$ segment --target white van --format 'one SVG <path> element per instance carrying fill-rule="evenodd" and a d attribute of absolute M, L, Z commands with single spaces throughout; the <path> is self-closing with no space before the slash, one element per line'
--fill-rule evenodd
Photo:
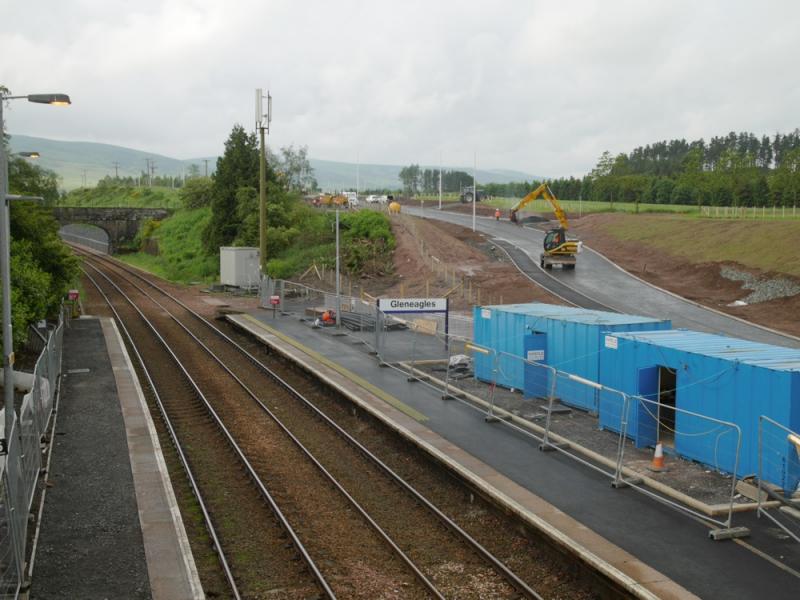
<path fill-rule="evenodd" d="M 348 207 L 355 208 L 359 206 L 359 200 L 356 192 L 343 192 L 343 194 L 347 199 Z"/>

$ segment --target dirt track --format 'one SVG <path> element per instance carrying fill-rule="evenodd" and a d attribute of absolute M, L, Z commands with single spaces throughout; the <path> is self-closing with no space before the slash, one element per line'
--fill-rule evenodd
<path fill-rule="evenodd" d="M 464 277 L 467 282 L 467 296 L 471 284 L 473 303 L 469 302 L 460 288 L 451 293 L 451 306 L 457 309 L 465 309 L 478 302 L 477 289 L 481 291 L 480 303 L 485 304 L 540 302 L 559 304 L 563 302 L 521 275 L 502 250 L 490 242 L 484 235 L 459 226 L 431 219 L 417 219 L 404 214 L 392 219 L 392 226 L 397 242 L 395 254 L 395 275 L 383 281 L 375 281 L 371 287 L 376 293 L 411 296 L 442 296 L 450 290 Z"/>

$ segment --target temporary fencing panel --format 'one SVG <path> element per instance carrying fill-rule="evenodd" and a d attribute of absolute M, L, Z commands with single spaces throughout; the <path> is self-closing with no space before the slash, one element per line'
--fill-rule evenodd
<path fill-rule="evenodd" d="M 737 475 L 756 473 L 758 466 L 758 420 L 761 413 L 789 427 L 800 425 L 800 350 L 779 347 L 704 333 L 681 330 L 613 334 L 600 358 L 600 383 L 634 396 L 641 396 L 655 403 L 635 402 L 629 406 L 627 435 L 637 441 L 637 445 L 652 445 L 657 437 L 674 435 L 674 449 L 677 454 L 729 472 L 734 470 L 737 443 L 729 429 L 721 430 L 709 426 L 708 420 L 691 415 L 696 414 L 736 424 L 742 431 L 742 446 Z M 600 427 L 619 431 L 619 397 L 600 392 Z M 686 412 L 672 410 L 666 405 L 658 403 L 659 389 L 655 375 L 660 369 L 674 375 L 674 390 L 661 389 L 662 394 L 674 394 L 674 406 Z M 783 481 L 784 474 L 767 465 L 764 476 L 771 481 Z M 796 485 L 797 478 L 783 482 Z"/>
<path fill-rule="evenodd" d="M 0 492 L 0 598 L 17 598 L 21 587 L 26 554 L 28 516 L 35 493 L 41 466 L 41 439 L 52 413 L 61 361 L 62 340 L 64 324 L 61 319 L 57 328 L 41 341 L 45 342 L 33 373 L 33 386 L 30 392 L 24 396 L 19 404 L 19 418 L 12 416 L 13 428 L 11 432 L 4 432 L 3 436 L 8 438 L 6 455 L 0 459 L 0 478 L 2 485 Z M 5 408 L 0 413 L 0 429 L 5 421 Z M 34 338 L 35 343 L 42 343 Z"/>
<path fill-rule="evenodd" d="M 535 303 L 481 307 L 474 307 L 474 342 L 510 356 L 500 359 L 498 384 L 510 388 L 525 389 L 525 371 L 521 362 L 510 360 L 511 355 L 527 359 L 526 340 L 531 335 L 546 335 L 545 362 L 558 370 L 568 372 L 592 381 L 599 381 L 599 354 L 603 350 L 604 332 L 615 332 L 670 329 L 671 321 L 563 306 Z M 571 380 L 560 380 L 555 392 L 563 403 L 591 411 L 597 411 L 596 390 Z M 484 381 L 490 381 L 492 366 L 488 359 L 476 359 L 475 376 Z"/>

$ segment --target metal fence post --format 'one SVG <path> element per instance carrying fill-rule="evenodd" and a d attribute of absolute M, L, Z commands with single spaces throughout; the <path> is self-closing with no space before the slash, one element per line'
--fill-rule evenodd
<path fill-rule="evenodd" d="M 549 392 L 548 399 L 548 405 L 546 413 L 545 430 L 540 449 L 544 449 L 551 445 L 549 438 L 551 423 L 551 418 L 555 396 L 555 392 L 557 383 L 557 370 L 553 367 L 541 365 L 547 369 L 552 371 L 552 381 Z"/>
<path fill-rule="evenodd" d="M 627 486 L 627 483 L 623 481 L 623 470 L 624 448 L 627 430 L 628 414 L 630 402 L 630 397 L 623 392 L 620 392 L 623 398 L 623 405 L 620 424 L 620 431 L 616 465 L 614 479 L 612 483 L 613 487 L 618 488 Z"/>
<path fill-rule="evenodd" d="M 417 378 L 415 375 L 415 363 L 416 347 L 418 331 L 418 327 L 414 323 L 412 326 L 413 331 L 412 338 L 412 347 L 411 360 L 409 370 L 409 375 L 407 378 L 407 382 L 416 382 Z"/>
<path fill-rule="evenodd" d="M 495 399 L 495 394 L 497 382 L 497 377 L 499 366 L 499 355 L 497 350 L 492 349 L 494 356 L 492 374 L 492 381 L 490 385 L 489 408 L 485 420 L 487 422 L 496 422 L 500 420 L 495 416 L 493 412 Z"/>
<path fill-rule="evenodd" d="M 760 518 L 762 509 L 762 492 L 763 470 L 763 415 L 759 415 L 758 438 L 758 488 L 757 493 L 758 497 L 757 502 L 757 517 Z"/>
<path fill-rule="evenodd" d="M 736 425 L 736 430 L 738 435 L 737 440 L 737 448 L 731 480 L 731 490 L 729 507 L 728 518 L 726 525 L 729 530 L 732 526 L 732 521 L 734 498 L 736 491 L 737 476 L 742 440 L 742 433 L 740 427 Z M 759 460 L 759 468 L 760 466 L 760 458 Z M 759 480 L 759 486 L 760 484 L 760 478 Z"/>
<path fill-rule="evenodd" d="M 377 359 L 380 365 L 381 360 L 380 355 L 380 330 L 382 325 L 381 320 L 381 313 L 376 301 L 375 308 L 375 352 Z"/>
<path fill-rule="evenodd" d="M 451 358 L 450 354 L 451 346 L 448 342 L 447 346 L 446 371 L 444 383 L 444 387 L 442 399 L 447 400 L 451 399 L 449 392 L 449 375 Z M 449 341 L 449 336 L 445 336 L 446 342 Z"/>

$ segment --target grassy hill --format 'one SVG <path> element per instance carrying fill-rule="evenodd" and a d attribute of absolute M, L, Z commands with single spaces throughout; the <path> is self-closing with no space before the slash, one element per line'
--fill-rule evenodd
<path fill-rule="evenodd" d="M 183 173 L 193 164 L 197 165 L 203 174 L 205 170 L 204 160 L 208 160 L 209 174 L 213 172 L 217 157 L 202 157 L 187 159 L 179 159 L 119 146 L 90 142 L 59 141 L 17 134 L 13 134 L 10 140 L 12 152 L 37 151 L 42 155 L 37 164 L 54 171 L 62 178 L 61 188 L 70 190 L 83 186 L 85 173 L 85 185 L 93 186 L 102 178 L 115 173 L 114 163 L 118 163 L 118 175 L 137 177 L 146 169 L 146 158 L 155 161 L 157 175 L 170 175 L 177 176 Z M 317 180 L 322 189 L 331 190 L 355 189 L 357 167 L 359 173 L 360 189 L 388 188 L 392 189 L 400 187 L 399 172 L 402 166 L 379 164 L 357 164 L 317 159 L 309 159 Z M 536 179 L 534 175 L 506 169 L 479 169 L 477 176 L 480 183 L 500 183 Z M 471 172 L 471 167 L 459 167 L 445 166 L 445 169 L 456 169 Z M 438 169 L 438 166 L 422 166 L 428 168 Z"/>
<path fill-rule="evenodd" d="M 42 157 L 36 162 L 42 167 L 56 172 L 62 179 L 62 188 L 69 190 L 83 186 L 84 171 L 87 186 L 93 186 L 105 176 L 115 174 L 114 162 L 118 163 L 118 175 L 137 177 L 146 169 L 145 159 L 152 159 L 156 165 L 156 175 L 180 175 L 192 164 L 199 165 L 202 174 L 205 168 L 203 160 L 207 158 L 210 173 L 216 164 L 216 157 L 206 157 L 182 160 L 124 147 L 91 142 L 66 142 L 15 134 L 10 139 L 11 152 L 38 151 Z"/>

